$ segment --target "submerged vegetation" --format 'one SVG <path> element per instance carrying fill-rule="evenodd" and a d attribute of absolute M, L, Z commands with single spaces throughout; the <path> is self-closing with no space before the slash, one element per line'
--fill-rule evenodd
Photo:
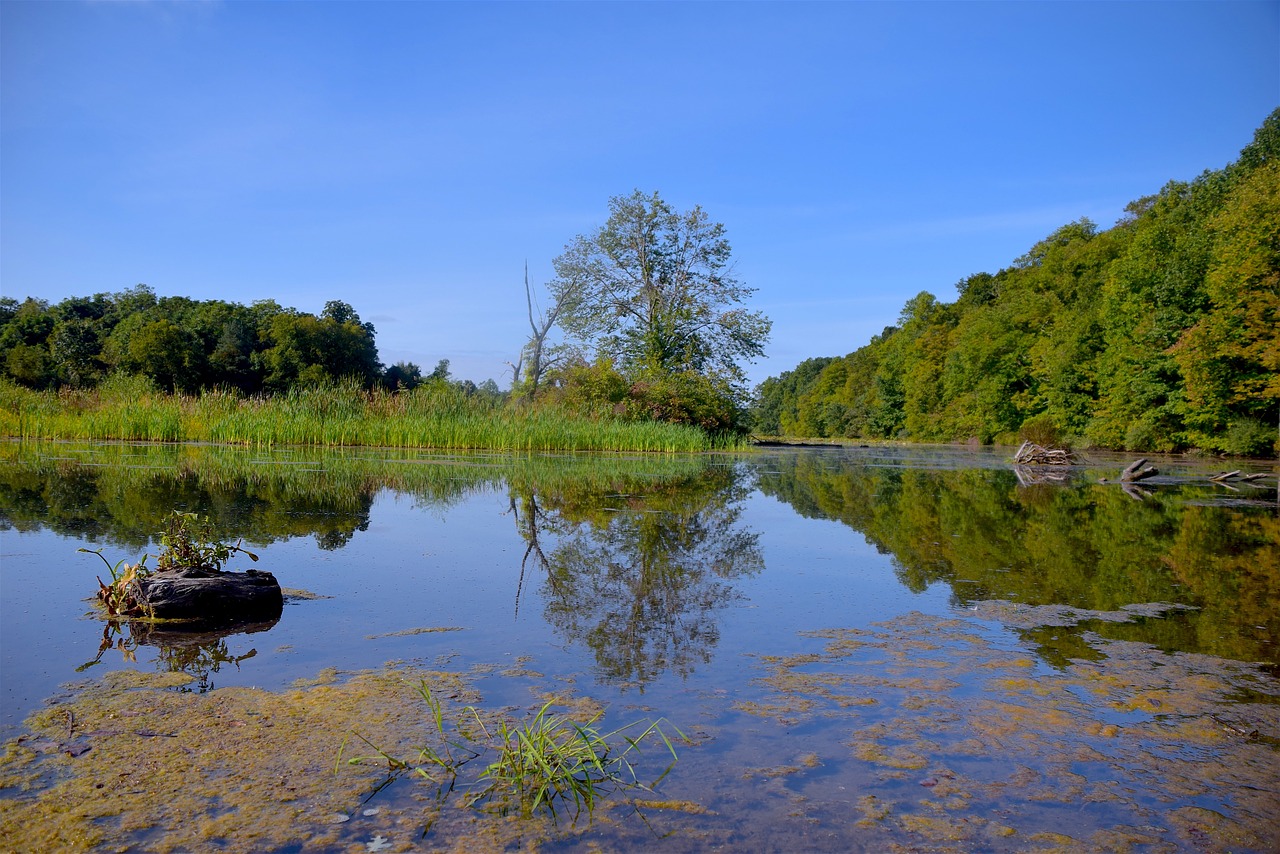
<path fill-rule="evenodd" d="M 705 719 L 690 747 L 663 781 L 663 800 L 600 797 L 616 783 L 633 792 L 631 766 L 611 763 L 632 753 L 630 737 L 617 754 L 592 723 L 596 713 L 552 715 L 544 701 L 524 724 L 506 723 L 507 712 L 484 707 L 473 674 L 396 667 L 342 675 L 330 670 L 280 691 L 233 687 L 196 695 L 184 674 L 119 671 L 81 684 L 29 719 L 29 733 L 6 743 L 0 753 L 0 834 L 15 852 L 122 850 L 141 844 L 150 851 L 374 850 L 495 851 L 576 845 L 587 850 L 650 850 L 662 839 L 693 840 L 692 846 L 794 851 L 798 839 L 815 850 L 1159 850 L 1271 851 L 1278 842 L 1276 756 L 1280 740 L 1280 685 L 1259 666 L 1196 655 L 1164 655 L 1142 644 L 1087 639 L 1090 654 L 1049 672 L 990 627 L 1012 616 L 1018 626 L 1054 625 L 1058 615 L 1008 606 L 966 620 L 911 614 L 863 627 L 830 627 L 777 638 L 779 655 L 760 655 L 744 681 L 689 686 L 675 701 Z M 383 751 L 369 761 L 334 761 L 345 733 L 358 732 Z M 551 804 L 594 814 L 592 822 L 556 822 Z M 429 752 L 421 750 L 424 703 L 438 738 Z M 440 787 L 434 798 L 410 777 L 429 777 Z M 454 771 L 475 756 L 453 798 Z M 671 745 L 650 733 L 665 762 Z M 416 759 L 386 768 L 391 755 Z"/>
<path fill-rule="evenodd" d="M 949 304 L 924 291 L 906 303 L 896 323 L 847 356 L 812 358 L 759 386 L 752 412 L 756 433 L 800 437 L 851 437 L 1016 444 L 1019 431 L 1049 432 L 1082 446 L 1147 451 L 1193 448 L 1247 456 L 1272 456 L 1280 450 L 1280 112 L 1269 115 L 1235 163 L 1187 182 L 1172 181 L 1155 194 L 1130 203 L 1125 217 L 1106 230 L 1085 219 L 1063 225 L 996 274 L 976 273 L 957 283 L 957 299 Z"/>

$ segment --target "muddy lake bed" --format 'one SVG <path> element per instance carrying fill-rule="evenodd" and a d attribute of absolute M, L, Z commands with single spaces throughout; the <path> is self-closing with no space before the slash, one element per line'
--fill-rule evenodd
<path fill-rule="evenodd" d="M 89 444 L 0 444 L 0 837 L 6 850 L 269 851 L 1029 851 L 1272 851 L 1280 849 L 1280 526 L 1274 462 L 1248 465 L 1268 478 L 1236 486 L 1210 483 L 1222 460 L 1154 459 L 1162 474 L 1128 490 L 1113 481 L 1131 458 L 1096 456 L 1064 473 L 1013 469 L 1008 448 L 770 448 L 747 454 L 559 456 Z M 390 768 L 381 754 L 409 759 L 434 738 L 423 686 L 443 702 L 447 719 L 526 721 L 544 705 L 604 730 L 661 720 L 679 757 L 655 788 L 614 791 L 589 816 L 564 808 L 527 817 L 490 801 L 467 803 L 482 763 L 470 763 L 448 786 Z M 106 622 L 90 601 L 105 566 L 81 547 L 136 561 L 175 508 L 208 517 L 225 541 L 243 540 L 261 561 L 230 561 L 230 569 L 265 568 L 287 589 L 278 622 L 190 638 L 155 625 Z M 642 742 L 635 769 L 649 783 L 671 764 L 660 742 Z"/>

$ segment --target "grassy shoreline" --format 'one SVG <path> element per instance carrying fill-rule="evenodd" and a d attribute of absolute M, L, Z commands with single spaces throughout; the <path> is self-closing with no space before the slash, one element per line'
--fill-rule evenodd
<path fill-rule="evenodd" d="M 407 392 L 368 391 L 353 385 L 296 389 L 280 396 L 246 398 L 227 391 L 206 391 L 197 396 L 159 392 L 144 381 L 119 380 L 90 391 L 35 392 L 10 383 L 0 383 L 0 436 L 29 440 L 101 440 L 214 443 L 253 446 L 277 446 L 427 448 L 446 450 L 695 452 L 744 446 L 743 439 L 714 437 L 696 427 L 648 421 L 625 422 L 607 414 L 580 413 L 565 408 L 512 406 L 466 395 L 450 387 L 434 388 L 426 386 Z"/>

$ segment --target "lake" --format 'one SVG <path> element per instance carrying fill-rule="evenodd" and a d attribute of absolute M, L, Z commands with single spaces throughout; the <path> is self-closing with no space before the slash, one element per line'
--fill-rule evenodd
<path fill-rule="evenodd" d="M 0 836 L 12 850 L 436 851 L 481 850 L 1024 851 L 1028 850 L 1275 851 L 1280 846 L 1280 520 L 1274 463 L 1231 464 L 1270 475 L 1262 481 L 1211 483 L 1224 462 L 1189 458 L 1154 459 L 1162 474 L 1133 486 L 1113 482 L 1130 459 L 1097 455 L 1070 470 L 1014 470 L 1006 448 L 783 448 L 702 456 L 449 454 L 378 449 L 334 451 L 183 446 L 0 444 L 0 592 L 3 597 Z M 230 568 L 272 571 L 287 593 L 278 622 L 193 637 L 152 624 L 105 621 L 92 602 L 105 563 L 158 551 L 154 538 L 173 509 L 206 515 L 225 542 L 240 541 L 261 560 L 231 559 Z M 617 751 L 655 722 L 679 758 L 653 733 L 625 755 L 644 788 L 606 790 L 589 814 L 565 800 L 530 811 L 483 794 L 485 751 L 502 725 L 531 721 L 546 708 L 609 737 Z M 458 763 L 450 775 L 428 759 L 444 751 Z"/>

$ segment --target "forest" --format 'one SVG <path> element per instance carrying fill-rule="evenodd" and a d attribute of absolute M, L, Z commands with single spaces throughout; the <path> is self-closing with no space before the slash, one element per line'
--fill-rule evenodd
<path fill-rule="evenodd" d="M 184 297 L 160 297 L 146 284 L 119 292 L 68 298 L 54 305 L 30 297 L 21 303 L 10 297 L 0 298 L 0 368 L 13 381 L 30 389 L 93 388 L 113 372 L 147 378 L 159 389 L 173 393 L 195 393 L 208 388 L 233 389 L 246 394 L 282 392 L 292 388 L 353 380 L 365 386 L 411 387 L 422 381 L 421 369 L 409 362 L 384 368 L 379 361 L 373 324 L 362 322 L 353 307 L 342 301 L 328 301 L 319 316 L 280 306 L 275 300 L 260 300 L 249 306 L 218 300 L 195 301 Z M 447 378 L 448 362 L 441 361 L 432 376 Z"/>
<path fill-rule="evenodd" d="M 924 291 L 907 302 L 895 324 L 846 356 L 812 358 L 758 385 L 751 410 L 753 428 L 757 434 L 810 438 L 831 437 L 1009 444 L 1022 439 L 1089 447 L 1161 452 L 1189 449 L 1253 456 L 1274 456 L 1280 445 L 1280 112 L 1269 115 L 1234 163 L 1188 182 L 1170 181 L 1158 193 L 1131 202 L 1121 220 L 1107 230 L 1086 219 L 1062 225 L 1002 271 L 970 275 L 956 285 L 958 297 L 949 304 Z"/>

